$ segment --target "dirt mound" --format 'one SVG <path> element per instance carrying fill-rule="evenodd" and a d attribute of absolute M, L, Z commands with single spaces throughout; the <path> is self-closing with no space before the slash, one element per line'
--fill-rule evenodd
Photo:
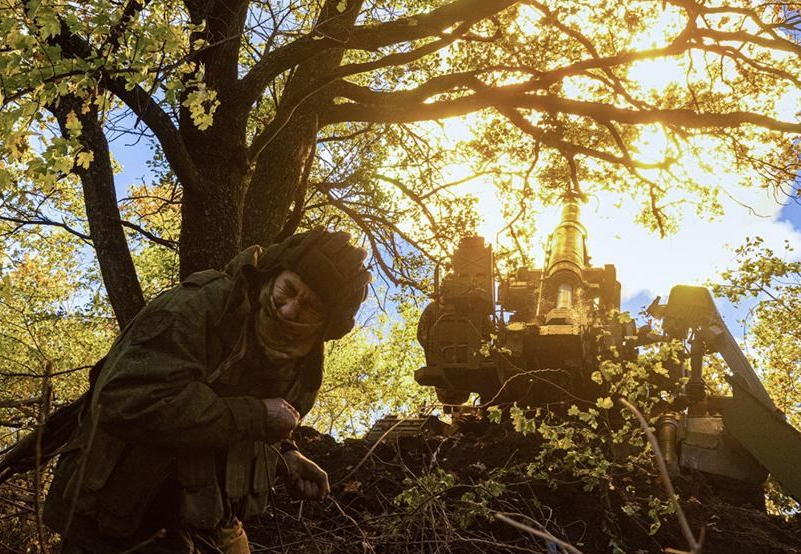
<path fill-rule="evenodd" d="M 570 543 L 587 554 L 610 552 L 660 552 L 665 548 L 688 549 L 673 515 L 661 516 L 662 524 L 654 534 L 646 514 L 623 513 L 631 499 L 624 487 L 587 490 L 577 480 L 534 480 L 522 468 L 537 455 L 537 443 L 506 426 L 485 423 L 462 429 L 452 436 L 403 437 L 373 446 L 359 439 L 340 442 L 304 427 L 297 434 L 302 451 L 328 471 L 332 486 L 331 498 L 322 503 L 290 502 L 280 490 L 274 511 L 248 528 L 255 552 L 369 552 L 384 553 L 417 552 L 486 553 L 559 552 L 557 545 L 495 520 L 491 515 L 497 511 Z M 697 475 L 676 483 L 693 530 L 705 529 L 704 554 L 754 553 L 801 553 L 801 521 L 769 516 L 757 508 L 745 506 L 754 496 L 730 494 L 737 505 L 719 497 L 705 479 Z M 638 484 L 637 493 L 665 498 L 665 494 L 656 480 Z"/>

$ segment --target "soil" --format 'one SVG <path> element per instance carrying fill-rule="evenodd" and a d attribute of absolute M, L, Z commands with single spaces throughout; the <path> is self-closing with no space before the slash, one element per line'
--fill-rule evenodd
<path fill-rule="evenodd" d="M 293 552 L 321 554 L 333 552 L 396 553 L 405 552 L 502 553 L 539 552 L 554 554 L 563 551 L 552 543 L 494 519 L 491 514 L 499 511 L 520 522 L 542 529 L 586 554 L 611 552 L 646 553 L 689 549 L 674 515 L 665 515 L 657 532 L 649 534 L 650 519 L 642 515 L 627 516 L 621 509 L 626 499 L 622 487 L 585 491 L 581 483 L 549 479 L 551 486 L 512 469 L 532 460 L 537 452 L 537 443 L 505 426 L 485 422 L 461 427 L 460 432 L 447 436 L 434 435 L 403 437 L 373 445 L 362 440 L 336 441 L 307 427 L 296 433 L 301 451 L 327 470 L 332 486 L 332 496 L 320 503 L 289 501 L 279 486 L 274 510 L 247 528 L 254 552 Z M 749 553 L 754 554 L 801 553 L 801 517 L 786 519 L 765 514 L 761 497 L 735 486 L 725 491 L 699 475 L 676 479 L 681 502 L 695 535 L 704 530 L 703 554 Z M 499 479 L 506 487 L 501 495 L 481 495 L 482 485 L 496 468 L 508 468 Z M 646 483 L 638 483 L 637 493 L 666 498 L 656 478 Z M 412 489 L 421 492 L 417 499 L 404 504 L 397 496 Z M 441 486 L 444 474 L 454 479 Z M 475 503 L 484 501 L 485 506 L 478 510 Z"/>

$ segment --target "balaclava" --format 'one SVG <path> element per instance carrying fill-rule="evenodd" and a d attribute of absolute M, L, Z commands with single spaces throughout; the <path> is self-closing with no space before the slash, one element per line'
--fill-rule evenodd
<path fill-rule="evenodd" d="M 286 319 L 282 317 L 275 301 L 275 289 L 281 287 L 285 287 L 290 279 L 284 276 L 290 271 L 284 270 L 266 281 L 261 287 L 259 298 L 259 310 L 254 321 L 257 340 L 263 352 L 271 361 L 278 362 L 299 358 L 309 352 L 314 344 L 319 341 L 326 322 L 325 314 L 321 313 L 320 317 L 304 321 Z"/>
<path fill-rule="evenodd" d="M 322 300 L 326 309 L 326 319 L 322 333 L 323 340 L 339 339 L 355 326 L 355 316 L 366 294 L 371 275 L 362 264 L 367 254 L 365 250 L 350 243 L 350 234 L 341 231 L 331 232 L 319 226 L 308 232 L 297 234 L 270 248 L 259 257 L 255 265 L 244 265 L 242 272 L 248 282 L 249 295 L 252 300 L 259 295 L 264 284 L 274 279 L 282 269 L 288 269 L 296 273 Z"/>
<path fill-rule="evenodd" d="M 294 272 L 324 301 L 326 316 L 318 332 L 312 334 L 312 343 L 341 338 L 355 326 L 355 316 L 366 294 L 371 275 L 363 265 L 366 250 L 350 244 L 350 234 L 343 232 L 332 232 L 318 226 L 310 231 L 294 235 L 265 249 L 257 245 L 247 248 L 234 258 L 224 270 L 232 276 L 240 276 L 229 299 L 229 309 L 234 309 L 247 296 L 250 307 L 246 322 L 232 354 L 219 370 L 219 378 L 223 383 L 232 384 L 237 382 L 242 368 L 247 366 L 255 348 L 269 355 L 261 338 L 256 336 L 257 318 L 261 315 L 274 318 L 275 306 L 270 302 L 261 303 L 260 295 L 265 286 L 271 287 L 276 277 L 286 268 Z M 282 354 L 270 358 L 290 359 L 308 350 L 309 343 L 304 339 L 289 350 L 281 346 Z M 268 349 L 278 345 L 271 344 Z"/>

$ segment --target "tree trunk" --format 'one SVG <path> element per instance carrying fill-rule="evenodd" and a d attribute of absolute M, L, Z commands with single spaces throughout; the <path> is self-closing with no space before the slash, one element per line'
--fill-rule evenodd
<path fill-rule="evenodd" d="M 293 200 L 297 197 L 305 195 L 305 190 L 298 189 L 306 184 L 302 182 L 303 169 L 313 151 L 318 129 L 316 114 L 305 112 L 293 117 L 287 125 L 264 150 L 259 158 L 245 202 L 243 232 L 243 247 L 253 244 L 270 245 L 282 228 Z"/>
<path fill-rule="evenodd" d="M 196 271 L 212 268 L 221 269 L 241 250 L 242 205 L 247 174 L 245 135 L 245 118 L 235 111 L 223 110 L 214 116 L 214 124 L 203 132 L 195 127 L 187 113 L 182 110 L 181 119 L 181 134 L 203 181 L 196 183 L 183 183 L 182 224 L 180 238 L 180 271 L 182 279 Z"/>
<path fill-rule="evenodd" d="M 145 304 L 143 295 L 122 226 L 115 188 L 109 148 L 96 108 L 92 107 L 87 113 L 81 113 L 83 101 L 73 96 L 67 96 L 60 99 L 58 106 L 51 106 L 50 110 L 57 118 L 62 135 L 68 136 L 66 125 L 68 115 L 72 110 L 82 125 L 80 140 L 85 149 L 93 153 L 94 158 L 87 170 L 76 166 L 75 172 L 81 180 L 87 217 L 92 241 L 94 246 L 108 297 L 120 328 L 124 327 L 141 309 Z"/>
<path fill-rule="evenodd" d="M 182 105 L 179 115 L 179 127 L 182 140 L 200 176 L 198 182 L 183 182 L 182 223 L 180 238 L 180 273 L 182 279 L 196 271 L 212 268 L 222 269 L 241 249 L 242 204 L 248 171 L 246 140 L 247 108 L 240 105 L 236 96 L 237 76 L 240 46 L 239 37 L 243 31 L 249 4 L 248 0 L 189 0 L 186 4 L 193 22 L 203 25 L 203 30 L 192 33 L 191 40 L 202 39 L 212 46 L 201 49 L 193 54 L 195 60 L 204 67 L 206 85 L 217 94 L 219 105 L 213 116 L 213 124 L 203 131 L 196 127 L 187 108 Z"/>
<path fill-rule="evenodd" d="M 303 170 L 313 150 L 319 128 L 317 115 L 321 108 L 330 102 L 330 97 L 324 88 L 300 104 L 284 127 L 260 154 L 246 197 L 244 211 L 243 244 L 270 244 L 283 226 L 293 199 L 304 193 Z M 278 109 L 293 109 L 297 100 L 321 83 L 341 64 L 344 49 L 330 49 L 300 65 L 285 91 Z M 362 0 L 349 0 L 343 12 L 342 0 L 327 0 L 317 20 L 319 33 L 345 41 L 349 38 L 362 4 Z"/>
<path fill-rule="evenodd" d="M 242 205 L 247 174 L 245 131 L 245 117 L 233 110 L 222 110 L 214 116 L 214 124 L 203 132 L 195 127 L 186 111 L 181 112 L 181 134 L 203 181 L 196 183 L 183 183 L 182 224 L 180 238 L 180 271 L 182 279 L 195 271 L 213 268 L 221 269 L 241 250 Z"/>
<path fill-rule="evenodd" d="M 182 279 L 194 272 L 211 268 L 222 269 L 240 249 L 241 211 L 240 191 L 243 185 L 240 178 L 218 182 L 207 191 L 197 192 L 185 189 L 182 204 L 182 223 L 180 237 L 180 273 Z"/>

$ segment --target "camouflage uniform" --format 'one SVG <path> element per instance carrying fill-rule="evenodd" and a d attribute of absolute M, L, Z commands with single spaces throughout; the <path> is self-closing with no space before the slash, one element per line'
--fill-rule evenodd
<path fill-rule="evenodd" d="M 254 344 L 252 314 L 248 301 L 248 275 L 273 273 L 292 254 L 293 238 L 264 252 L 256 246 L 244 251 L 226 272 L 210 270 L 193 274 L 180 285 L 156 298 L 134 319 L 113 345 L 94 385 L 78 431 L 62 453 L 45 506 L 45 523 L 62 534 L 72 550 L 116 554 L 151 538 L 160 529 L 166 529 L 167 538 L 151 541 L 137 553 L 154 552 L 247 552 L 247 543 L 238 520 L 262 513 L 273 484 L 278 451 L 295 448 L 289 440 L 272 445 L 263 398 L 283 397 L 303 416 L 311 409 L 322 379 L 323 343 L 320 339 L 305 357 L 283 364 L 271 363 Z M 351 327 L 340 319 L 324 338 L 338 338 Z"/>

